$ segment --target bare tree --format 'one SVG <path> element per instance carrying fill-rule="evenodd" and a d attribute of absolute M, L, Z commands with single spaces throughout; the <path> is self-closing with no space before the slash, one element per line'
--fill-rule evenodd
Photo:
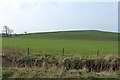
<path fill-rule="evenodd" d="M 7 37 L 12 35 L 13 32 L 14 31 L 7 26 L 4 26 L 3 29 L 3 35 L 4 33 L 6 37 L 7 35 Z"/>
<path fill-rule="evenodd" d="M 3 34 L 5 34 L 5 36 L 8 36 L 9 28 L 6 26 L 4 26 L 3 29 Z"/>
<path fill-rule="evenodd" d="M 8 34 L 11 36 L 13 32 L 13 29 L 9 29 Z"/>

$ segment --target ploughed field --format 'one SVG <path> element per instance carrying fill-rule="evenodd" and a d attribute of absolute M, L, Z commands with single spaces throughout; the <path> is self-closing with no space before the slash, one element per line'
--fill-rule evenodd
<path fill-rule="evenodd" d="M 99 55 L 117 55 L 118 53 L 118 35 L 117 33 L 107 32 L 91 30 L 85 31 L 69 31 L 55 32 L 37 33 L 32 33 L 24 35 L 20 35 L 12 37 L 3 37 L 2 40 L 2 46 L 3 52 L 19 52 L 25 54 L 27 54 L 28 52 L 28 46 L 29 48 L 29 53 L 31 54 L 48 54 L 60 57 L 61 56 L 63 52 L 63 47 L 64 49 L 64 54 L 70 56 L 68 55 L 81 56 L 87 56 L 96 55 L 98 48 L 99 50 Z"/>

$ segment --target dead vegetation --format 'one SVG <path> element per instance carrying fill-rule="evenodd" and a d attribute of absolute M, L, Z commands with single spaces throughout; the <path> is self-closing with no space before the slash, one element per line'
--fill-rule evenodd
<path fill-rule="evenodd" d="M 81 56 L 77 57 L 71 56 L 64 56 L 60 58 L 58 58 L 52 55 L 48 54 L 40 54 L 28 55 L 24 55 L 20 53 L 15 52 L 13 55 L 12 51 L 8 53 L 6 52 L 2 58 L 2 62 L 3 72 L 2 74 L 3 78 L 11 77 L 12 78 L 90 78 L 88 77 L 93 78 L 104 78 L 108 77 L 116 78 L 117 76 L 117 74 L 120 70 L 120 57 L 111 55 L 105 56 L 98 56 L 100 57 L 92 56 Z"/>
<path fill-rule="evenodd" d="M 52 67 L 56 67 L 60 68 L 63 67 L 67 70 L 75 69 L 76 70 L 82 70 L 80 69 L 86 68 L 87 70 L 87 72 L 99 72 L 108 71 L 112 72 L 119 71 L 120 69 L 120 57 L 114 56 L 107 56 L 107 57 L 105 56 L 97 57 L 98 58 L 94 57 L 69 57 L 57 58 L 53 56 L 48 54 L 40 55 L 25 55 L 18 53 L 20 54 L 14 54 L 6 53 L 8 54 L 4 54 L 6 55 L 2 57 L 2 66 L 5 67 L 16 67 L 20 68 L 31 67 L 29 68 L 36 67 L 40 67 L 45 68 L 47 69 Z"/>

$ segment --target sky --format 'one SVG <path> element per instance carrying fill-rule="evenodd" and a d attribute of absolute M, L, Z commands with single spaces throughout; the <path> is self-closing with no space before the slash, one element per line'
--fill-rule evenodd
<path fill-rule="evenodd" d="M 98 0 L 100 2 L 94 1 L 88 2 L 88 0 L 82 1 L 74 0 L 76 1 L 69 1 L 65 0 L 64 2 L 59 0 L 57 1 L 51 0 L 53 1 L 41 0 L 42 1 L 38 0 L 0 0 L 0 27 L 1 31 L 4 25 L 5 25 L 14 30 L 14 33 L 18 33 L 29 32 L 29 33 L 34 32 L 42 32 L 57 31 L 76 30 L 100 30 L 104 31 L 117 32 L 118 30 L 118 2 L 114 2 L 111 0 L 110 1 L 112 2 L 109 2 L 106 0 L 106 2 Z"/>

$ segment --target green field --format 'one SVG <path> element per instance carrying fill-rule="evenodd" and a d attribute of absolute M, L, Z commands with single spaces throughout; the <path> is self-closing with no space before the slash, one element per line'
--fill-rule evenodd
<path fill-rule="evenodd" d="M 57 56 L 61 56 L 63 47 L 65 50 L 65 55 L 72 55 L 76 56 L 85 55 L 89 56 L 90 55 L 96 55 L 97 49 L 99 49 L 100 56 L 101 55 L 107 55 L 111 54 L 116 55 L 118 54 L 118 35 L 117 33 L 107 32 L 97 31 L 93 30 L 89 30 L 87 31 L 70 31 L 56 32 L 38 33 L 31 33 L 26 35 L 22 35 L 11 37 L 6 37 L 2 38 L 3 43 L 2 45 L 3 51 L 5 51 L 12 48 L 13 49 L 15 49 L 25 54 L 27 53 L 27 49 L 29 46 L 30 50 L 30 53 L 33 54 L 45 54 L 43 53 L 51 54 Z"/>

